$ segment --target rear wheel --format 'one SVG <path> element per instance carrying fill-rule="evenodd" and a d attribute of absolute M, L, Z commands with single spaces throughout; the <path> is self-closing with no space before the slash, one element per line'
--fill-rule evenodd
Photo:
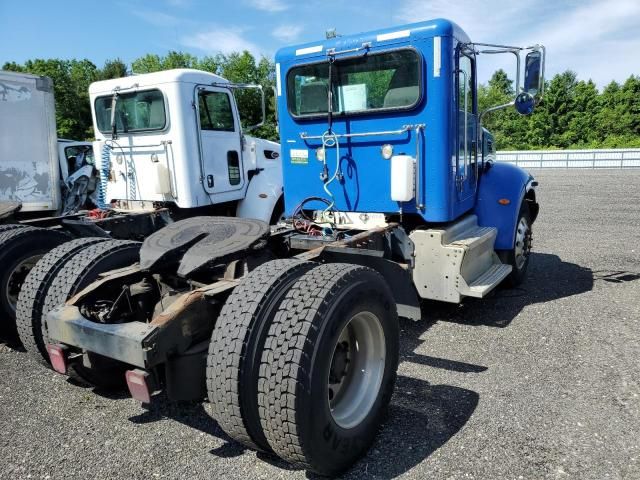
<path fill-rule="evenodd" d="M 514 242 L 514 247 L 510 250 L 502 250 L 497 252 L 502 262 L 512 266 L 512 270 L 508 277 L 505 278 L 504 284 L 509 287 L 515 287 L 521 284 L 526 277 L 526 273 L 528 268 L 532 246 L 532 222 L 528 202 L 523 200 L 519 213 L 517 221 Z"/>
<path fill-rule="evenodd" d="M 49 359 L 46 348 L 48 337 L 44 315 L 44 303 L 50 287 L 58 273 L 69 259 L 81 250 L 97 243 L 105 241 L 105 238 L 81 238 L 64 243 L 42 257 L 28 274 L 21 289 L 16 309 L 16 321 L 19 337 L 24 347 L 35 359 L 44 364 L 49 365 Z"/>
<path fill-rule="evenodd" d="M 254 270 L 246 278 L 233 292 L 227 300 L 217 320 L 210 345 L 207 368 L 207 387 L 214 418 L 225 432 L 235 440 L 253 449 L 270 450 L 269 445 L 261 428 L 257 402 L 257 386 L 260 363 L 264 341 L 274 315 L 284 295 L 288 289 L 298 278 L 312 267 L 313 263 L 287 259 L 267 262 Z"/>
<path fill-rule="evenodd" d="M 60 269 L 49 286 L 42 309 L 44 315 L 65 302 L 78 292 L 97 279 L 99 275 L 111 270 L 128 266 L 139 260 L 139 251 L 141 244 L 138 242 L 122 240 L 107 240 L 90 246 L 79 251 L 69 258 Z M 111 388 L 123 385 L 126 367 L 122 364 L 89 352 L 84 355 L 82 360 L 72 364 L 72 376 L 90 385 L 102 388 Z"/>
<path fill-rule="evenodd" d="M 71 239 L 66 233 L 59 231 L 32 227 L 23 226 L 15 228 L 8 228 L 0 232 L 0 329 L 11 334 L 15 334 L 16 330 L 15 324 L 16 308 L 20 291 L 23 283 L 29 272 L 43 255 L 54 248 Z"/>
<path fill-rule="evenodd" d="M 282 458 L 296 465 L 323 475 L 335 475 L 349 467 L 367 450 L 373 441 L 392 393 L 398 364 L 398 324 L 396 307 L 389 287 L 378 273 L 368 268 L 346 264 L 325 264 L 314 268 L 299 279 L 291 288 L 280 305 L 269 330 L 261 360 L 258 399 L 261 423 L 270 446 Z"/>

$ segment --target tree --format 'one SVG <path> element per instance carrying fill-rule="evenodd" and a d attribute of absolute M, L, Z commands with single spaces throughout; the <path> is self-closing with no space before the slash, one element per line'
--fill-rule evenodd
<path fill-rule="evenodd" d="M 556 75 L 546 83 L 546 95 L 531 116 L 521 116 L 511 107 L 483 116 L 483 125 L 493 133 L 499 149 L 640 147 L 640 76 L 631 75 L 624 83 L 611 82 L 600 93 L 591 80 L 578 80 L 575 72 L 567 71 Z M 3 70 L 32 73 L 51 77 L 54 84 L 56 107 L 56 118 L 59 136 L 77 139 L 93 138 L 93 134 L 88 89 L 92 81 L 124 77 L 130 71 L 120 58 L 105 61 L 101 70 L 88 60 L 39 59 L 29 60 L 22 64 L 7 62 L 2 66 Z M 266 123 L 254 132 L 257 136 L 278 140 L 274 88 L 274 62 L 263 57 L 258 60 L 247 51 L 201 57 L 178 51 L 170 51 L 165 55 L 147 54 L 132 61 L 130 72 L 138 74 L 176 68 L 194 68 L 217 74 L 235 83 L 254 83 L 262 85 L 266 99 Z M 497 70 L 485 85 L 478 85 L 478 107 L 480 112 L 490 107 L 511 102 L 515 96 L 514 83 L 503 70 Z M 261 119 L 261 99 L 255 91 L 238 89 L 234 91 L 244 126 L 256 125 Z"/>
<path fill-rule="evenodd" d="M 101 80 L 120 78 L 127 76 L 127 65 L 119 58 L 111 60 L 106 60 L 104 65 L 102 69 L 98 72 L 98 78 Z"/>

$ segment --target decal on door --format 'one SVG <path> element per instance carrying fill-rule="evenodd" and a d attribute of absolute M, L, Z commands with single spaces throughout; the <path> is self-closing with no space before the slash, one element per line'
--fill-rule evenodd
<path fill-rule="evenodd" d="M 290 149 L 290 160 L 292 164 L 308 164 L 308 157 L 309 155 L 308 150 L 298 149 Z"/>

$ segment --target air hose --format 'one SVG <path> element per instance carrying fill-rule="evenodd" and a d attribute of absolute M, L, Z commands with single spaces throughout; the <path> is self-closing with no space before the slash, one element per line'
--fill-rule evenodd
<path fill-rule="evenodd" d="M 99 171 L 100 177 L 100 189 L 98 197 L 98 207 L 101 209 L 106 209 L 111 207 L 107 203 L 107 189 L 110 171 L 110 160 L 112 147 L 106 143 L 102 146 L 101 159 L 101 166 Z"/>

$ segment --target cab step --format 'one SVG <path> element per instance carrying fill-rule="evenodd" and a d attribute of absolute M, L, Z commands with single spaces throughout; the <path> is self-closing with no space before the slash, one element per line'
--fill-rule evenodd
<path fill-rule="evenodd" d="M 469 215 L 445 227 L 413 231 L 410 235 L 415 247 L 415 266 L 413 270 L 414 284 L 422 298 L 458 303 L 466 296 L 482 298 L 498 285 L 511 272 L 511 266 L 502 264 L 494 250 L 497 228 L 478 226 L 476 215 Z"/>
<path fill-rule="evenodd" d="M 511 265 L 501 264 L 494 264 L 485 272 L 468 285 L 464 283 L 459 286 L 459 290 L 462 295 L 471 297 L 482 298 L 496 287 L 511 273 L 512 269 Z"/>

